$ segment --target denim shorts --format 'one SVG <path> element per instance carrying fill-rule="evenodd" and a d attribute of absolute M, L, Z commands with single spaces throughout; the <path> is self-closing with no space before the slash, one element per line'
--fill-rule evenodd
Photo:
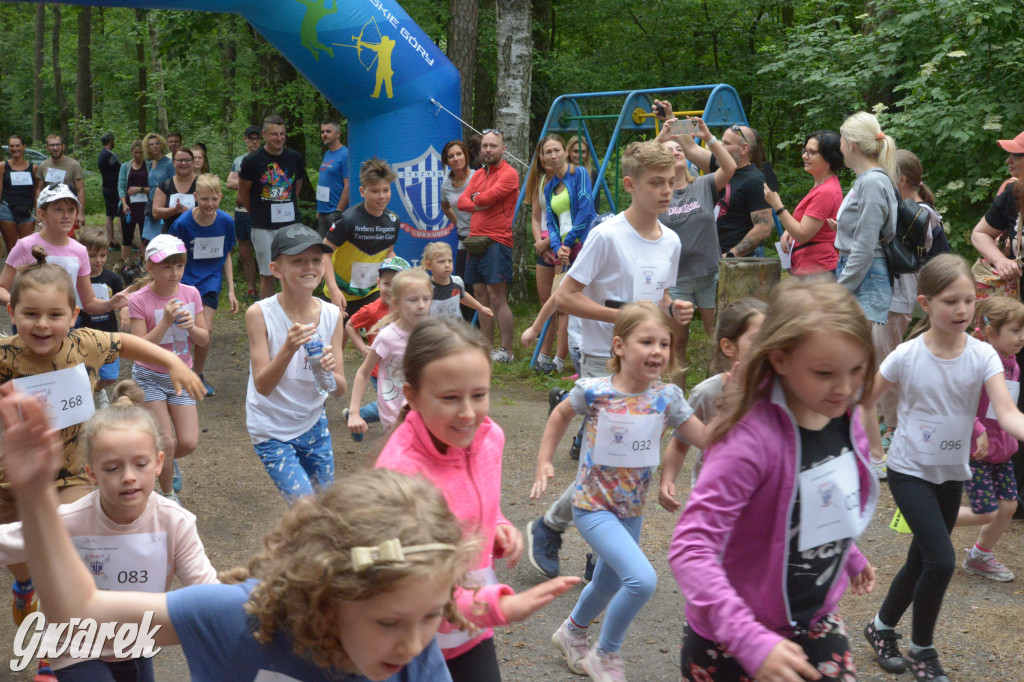
<path fill-rule="evenodd" d="M 886 324 L 892 302 L 893 290 L 887 266 L 884 257 L 875 257 L 866 275 L 853 293 L 870 321 L 880 324 Z M 840 256 L 836 271 L 837 276 L 841 276 L 849 256 Z"/>
<path fill-rule="evenodd" d="M 0 202 L 0 221 L 7 222 L 13 222 L 17 224 L 30 223 L 35 223 L 35 214 L 34 209 L 30 211 L 29 217 L 20 220 L 16 219 L 9 205 L 5 202 Z"/>
<path fill-rule="evenodd" d="M 469 255 L 467 263 L 465 280 L 467 285 L 482 284 L 491 285 L 503 283 L 507 285 L 512 283 L 512 248 L 494 241 L 482 255 Z"/>
<path fill-rule="evenodd" d="M 688 301 L 698 308 L 711 309 L 716 308 L 718 273 L 717 271 L 710 274 L 694 278 L 684 279 L 679 279 L 675 287 L 670 287 L 669 291 L 672 298 Z"/>

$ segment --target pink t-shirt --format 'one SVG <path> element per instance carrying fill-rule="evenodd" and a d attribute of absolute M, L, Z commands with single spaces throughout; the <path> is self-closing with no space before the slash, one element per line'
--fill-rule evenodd
<path fill-rule="evenodd" d="M 149 285 L 130 295 L 128 304 L 130 319 L 143 319 L 146 324 L 147 334 L 156 326 L 158 319 L 162 318 L 167 303 L 174 298 L 180 300 L 183 306 L 193 306 L 189 309 L 195 319 L 202 313 L 203 307 L 201 297 L 196 288 L 185 284 L 179 284 L 178 290 L 174 295 L 167 297 L 157 296 Z M 188 334 L 184 330 L 180 330 L 172 325 L 158 345 L 170 351 L 173 350 L 173 333 Z M 139 361 L 135 362 L 141 366 L 156 372 L 167 374 L 166 368 Z M 190 352 L 180 356 L 188 367 L 192 368 L 192 357 Z"/>
<path fill-rule="evenodd" d="M 404 355 L 409 336 L 409 333 L 401 329 L 395 322 L 382 329 L 372 343 L 371 348 L 380 358 L 378 365 L 377 403 L 382 426 L 388 430 L 394 424 L 401 409 L 406 403 L 403 392 L 404 380 L 403 365 Z"/>
<path fill-rule="evenodd" d="M 58 510 L 78 553 L 89 568 L 98 587 L 104 590 L 125 591 L 168 592 L 176 576 L 183 586 L 218 583 L 217 574 L 209 560 L 197 531 L 195 515 L 156 493 L 151 494 L 147 505 L 140 517 L 130 524 L 116 524 L 103 512 L 98 491 L 94 491 L 75 502 L 60 506 Z M 5 565 L 24 562 L 26 557 L 21 522 L 0 525 L 0 558 Z M 51 661 L 56 670 L 81 661 L 66 655 Z M 115 661 L 113 646 L 103 648 L 102 658 Z"/>
<path fill-rule="evenodd" d="M 39 245 L 45 249 L 47 254 L 47 262 L 57 264 L 70 274 L 73 284 L 77 287 L 79 277 L 91 275 L 91 268 L 88 252 L 85 247 L 74 239 L 70 239 L 66 245 L 56 246 L 44 240 L 39 232 L 20 238 L 10 251 L 6 260 L 6 264 L 15 269 L 28 265 L 33 265 L 37 262 L 30 252 L 34 246 Z M 76 289 L 76 303 L 81 305 Z"/>
<path fill-rule="evenodd" d="M 838 211 L 843 199 L 842 189 L 837 176 L 831 176 L 820 185 L 811 189 L 793 211 L 793 216 L 798 222 L 806 215 L 823 221 L 821 228 L 809 242 L 794 247 L 792 253 L 792 274 L 804 276 L 833 270 L 837 267 L 838 255 L 834 246 L 836 232 L 827 223 L 827 219 L 836 219 Z"/>

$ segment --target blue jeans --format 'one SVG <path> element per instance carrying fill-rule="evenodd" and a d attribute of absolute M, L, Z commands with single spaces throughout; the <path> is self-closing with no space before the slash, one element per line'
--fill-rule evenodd
<path fill-rule="evenodd" d="M 587 626 L 607 608 L 605 619 L 597 645 L 605 652 L 619 652 L 628 627 L 653 594 L 657 583 L 657 574 L 639 546 L 643 517 L 620 518 L 610 511 L 586 511 L 573 507 L 573 518 L 580 533 L 599 556 L 592 580 L 584 589 L 571 614 L 572 621 L 581 626 Z"/>
<path fill-rule="evenodd" d="M 293 439 L 285 442 L 272 439 L 254 445 L 255 450 L 272 480 L 290 505 L 301 497 L 311 495 L 315 491 L 329 486 L 334 480 L 334 461 L 332 444 L 325 413 L 322 409 L 319 420 L 308 431 Z"/>
<path fill-rule="evenodd" d="M 54 672 L 59 682 L 154 682 L 155 676 L 152 658 L 140 658 L 131 660 L 114 662 L 106 662 L 98 660 L 89 660 L 80 662 Z"/>
<path fill-rule="evenodd" d="M 884 257 L 875 257 L 866 275 L 853 292 L 869 320 L 876 323 L 883 324 L 887 322 L 890 308 L 892 304 L 893 290 L 887 265 Z M 837 277 L 841 276 L 849 256 L 840 256 L 837 266 L 836 273 Z"/>
<path fill-rule="evenodd" d="M 361 418 L 368 424 L 378 422 L 380 421 L 379 411 L 376 400 L 372 402 L 362 406 L 359 411 L 360 418 Z M 370 380 L 375 392 L 377 388 L 378 378 L 370 376 Z"/>

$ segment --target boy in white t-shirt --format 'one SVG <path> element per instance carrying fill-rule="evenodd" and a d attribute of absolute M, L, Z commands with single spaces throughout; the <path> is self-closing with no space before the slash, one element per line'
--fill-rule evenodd
<path fill-rule="evenodd" d="M 319 391 L 303 347 L 318 332 L 323 342 L 320 366 L 333 372 L 337 387 L 332 395 L 339 397 L 345 393 L 346 385 L 341 357 L 333 355 L 332 348 L 342 348 L 343 328 L 338 307 L 312 296 L 324 275 L 323 254 L 330 251 L 316 232 L 298 223 L 277 229 L 271 245 L 271 273 L 281 282 L 282 292 L 257 302 L 245 314 L 251 358 L 246 404 L 246 424 L 254 447 L 271 478 L 289 504 L 334 482 L 333 450 L 324 407 L 327 396 Z"/>
<path fill-rule="evenodd" d="M 612 354 L 612 331 L 622 305 L 640 300 L 656 302 L 678 325 L 688 325 L 693 315 L 693 305 L 687 301 L 671 299 L 668 288 L 675 284 L 681 248 L 679 236 L 659 222 L 658 215 L 666 211 L 671 202 L 675 176 L 673 155 L 656 142 L 633 142 L 625 149 L 622 157 L 623 187 L 633 197 L 630 207 L 592 230 L 575 262 L 555 293 L 558 310 L 581 319 L 581 361 L 578 367 L 581 378 L 608 376 L 607 362 Z M 534 567 L 549 577 L 558 576 L 561 535 L 572 522 L 571 498 L 573 489 L 571 485 L 541 519 L 533 520 L 528 527 L 529 558 Z"/>

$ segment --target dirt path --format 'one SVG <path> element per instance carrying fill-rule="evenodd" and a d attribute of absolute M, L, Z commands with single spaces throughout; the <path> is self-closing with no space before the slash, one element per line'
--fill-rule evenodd
<path fill-rule="evenodd" d="M 257 548 L 261 533 L 275 523 L 285 506 L 252 449 L 244 425 L 244 404 L 248 357 L 241 314 L 233 320 L 222 311 L 216 320 L 214 348 L 207 376 L 218 392 L 200 407 L 200 449 L 181 464 L 186 477 L 182 504 L 197 514 L 199 530 L 213 564 L 220 569 L 240 564 Z M 957 571 L 947 595 L 935 640 L 952 680 L 995 681 L 1023 680 L 1024 600 L 1019 582 L 995 583 Z M 506 516 L 524 532 L 527 522 L 540 515 L 573 475 L 576 464 L 568 459 L 566 441 L 556 457 L 556 479 L 544 501 L 532 503 L 527 497 L 547 409 L 545 392 L 524 381 L 503 381 L 493 389 L 491 415 L 504 429 L 508 441 L 504 459 L 503 508 Z M 631 681 L 679 680 L 678 653 L 683 614 L 678 587 L 666 564 L 667 547 L 676 518 L 650 501 L 641 545 L 659 573 L 659 589 L 628 632 L 623 650 Z M 547 682 L 582 679 L 569 673 L 548 639 L 579 596 L 579 587 L 551 605 L 528 622 L 499 631 L 496 641 L 505 680 Z M 859 630 L 876 609 L 909 544 L 909 536 L 899 535 L 886 528 L 895 508 L 884 484 L 876 519 L 859 545 L 879 573 L 876 593 L 866 597 L 847 596 L 840 608 L 852 631 L 854 655 L 862 680 L 890 680 L 874 663 Z M 359 445 L 350 440 L 341 420 L 342 402 L 332 400 L 327 407 L 333 434 L 338 476 L 365 465 L 382 444 L 369 438 Z M 1014 522 L 1000 546 L 1000 560 L 1024 576 L 1024 524 Z M 563 574 L 582 574 L 587 546 L 573 529 L 566 534 L 562 555 Z M 174 681 L 189 679 L 180 648 L 168 648 L 155 659 L 158 679 Z M 529 587 L 543 578 L 525 559 L 517 568 L 498 567 L 499 578 L 518 589 Z M 0 617 L 0 646 L 9 653 L 16 630 L 7 617 Z M 973 530 L 955 531 L 955 547 L 967 547 L 975 539 Z M 2 663 L 0 680 L 32 680 L 30 674 L 15 675 Z M 352 377 L 359 361 L 352 351 L 345 356 L 346 374 Z M 689 482 L 689 466 L 680 474 L 680 483 Z M 689 485 L 681 485 L 683 496 Z"/>

